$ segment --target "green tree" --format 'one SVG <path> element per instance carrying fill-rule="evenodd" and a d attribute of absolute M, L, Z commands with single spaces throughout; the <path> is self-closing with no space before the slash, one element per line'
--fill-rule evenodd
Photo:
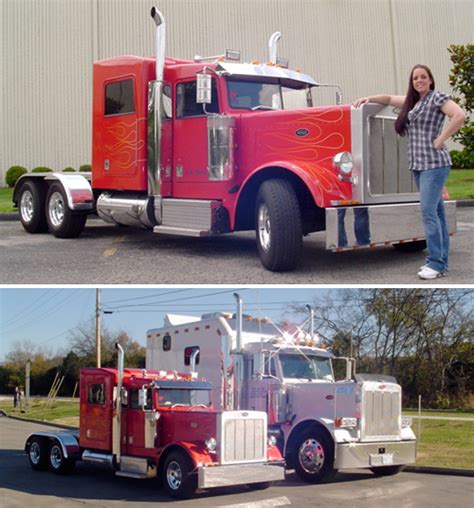
<path fill-rule="evenodd" d="M 474 110 L 474 44 L 458 45 L 452 44 L 448 49 L 453 64 L 449 78 L 449 82 L 453 89 L 458 94 L 454 99 L 470 117 Z M 462 129 L 458 132 L 454 138 L 458 140 L 465 148 L 466 154 L 470 157 L 474 157 L 474 121 L 469 117 Z"/>

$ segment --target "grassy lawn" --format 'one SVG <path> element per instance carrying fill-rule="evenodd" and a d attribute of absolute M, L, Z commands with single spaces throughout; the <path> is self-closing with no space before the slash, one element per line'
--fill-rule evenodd
<path fill-rule="evenodd" d="M 417 461 L 415 465 L 474 469 L 474 422 L 431 420 L 421 420 L 421 432 L 418 436 Z M 418 433 L 418 421 L 414 420 L 413 429 Z"/>
<path fill-rule="evenodd" d="M 447 187 L 451 199 L 457 200 L 466 199 L 474 199 L 474 169 L 468 170 L 451 170 L 446 187 Z"/>
<path fill-rule="evenodd" d="M 474 169 L 468 170 L 455 170 L 451 171 L 447 184 L 447 188 L 451 199 L 459 200 L 464 199 L 474 199 Z M 12 205 L 11 199 L 12 197 L 13 189 L 7 188 L 0 188 L 0 212 L 11 212 L 15 211 Z"/>
<path fill-rule="evenodd" d="M 12 199 L 13 189 L 9 188 L 0 188 L 0 213 L 3 212 L 11 212 L 15 211 L 12 204 Z"/>
<path fill-rule="evenodd" d="M 7 415 L 45 422 L 50 422 L 79 427 L 79 402 L 55 401 L 46 408 L 46 400 L 31 399 L 28 411 L 22 412 L 20 408 L 13 408 L 13 401 L 0 401 L 0 410 L 3 410 Z"/>

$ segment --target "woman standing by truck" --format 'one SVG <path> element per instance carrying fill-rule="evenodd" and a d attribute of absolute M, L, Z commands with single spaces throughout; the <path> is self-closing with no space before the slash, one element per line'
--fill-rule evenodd
<path fill-rule="evenodd" d="M 427 66 L 418 64 L 412 69 L 406 96 L 386 95 L 378 95 L 360 98 L 353 102 L 354 108 L 370 102 L 399 107 L 401 111 L 395 123 L 395 130 L 399 135 L 408 137 L 408 153 L 409 167 L 413 174 L 420 196 L 420 205 L 428 250 L 425 265 L 421 267 L 418 276 L 422 279 L 435 279 L 444 275 L 448 269 L 449 237 L 442 196 L 442 190 L 452 165 L 449 153 L 444 143 L 460 129 L 465 122 L 466 116 L 462 109 L 446 94 L 436 91 L 434 79 L 431 71 Z M 450 119 L 448 125 L 442 130 L 445 115 Z"/>

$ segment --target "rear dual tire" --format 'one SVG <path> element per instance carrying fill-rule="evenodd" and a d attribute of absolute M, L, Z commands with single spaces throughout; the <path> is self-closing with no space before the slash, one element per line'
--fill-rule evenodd
<path fill-rule="evenodd" d="M 87 214 L 83 212 L 75 212 L 70 209 L 68 205 L 66 193 L 63 187 L 60 183 L 54 183 L 49 187 L 46 199 L 46 218 L 48 226 L 53 235 L 59 238 L 73 238 L 79 236 L 83 231 L 87 218 Z"/>

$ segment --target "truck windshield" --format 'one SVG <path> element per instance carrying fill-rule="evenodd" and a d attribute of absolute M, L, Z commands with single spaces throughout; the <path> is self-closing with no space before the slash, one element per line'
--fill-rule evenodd
<path fill-rule="evenodd" d="M 317 380 L 334 381 L 330 358 L 322 357 L 313 355 L 291 354 L 280 354 L 279 357 L 284 378 L 295 378 L 313 380 Z"/>
<path fill-rule="evenodd" d="M 158 389 L 158 402 L 159 406 L 210 406 L 210 394 L 209 390 L 177 389 Z"/>
<path fill-rule="evenodd" d="M 235 109 L 256 110 L 273 110 L 306 108 L 312 106 L 312 101 L 309 86 L 287 80 L 282 84 L 282 80 L 274 78 L 268 78 L 264 81 L 253 78 L 228 78 L 227 82 L 229 102 L 230 106 Z"/>

